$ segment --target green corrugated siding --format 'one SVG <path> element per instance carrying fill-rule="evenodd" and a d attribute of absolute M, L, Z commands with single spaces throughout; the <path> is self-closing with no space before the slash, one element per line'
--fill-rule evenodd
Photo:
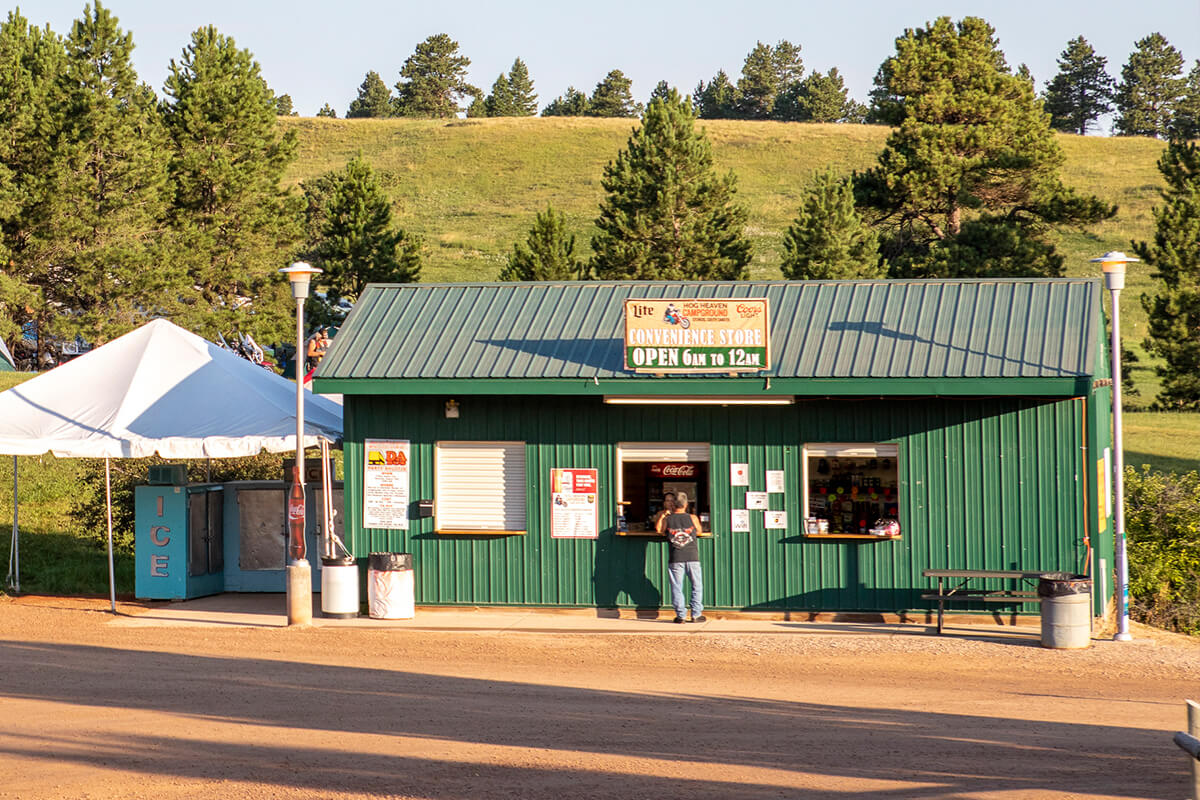
<path fill-rule="evenodd" d="M 597 399 L 543 398 L 527 403 L 504 397 L 464 397 L 459 420 L 444 419 L 443 398 L 347 397 L 346 459 L 348 544 L 359 557 L 376 550 L 413 552 L 417 577 L 417 602 L 424 604 L 498 604 L 659 608 L 668 603 L 664 545 L 656 539 L 615 536 L 615 450 L 617 442 L 711 441 L 711 501 L 715 537 L 701 541 L 706 604 L 713 608 L 890 611 L 929 607 L 916 597 L 930 583 L 920 575 L 924 568 L 1081 570 L 1086 556 L 1082 540 L 1089 512 L 1083 496 L 1096 459 L 1084 451 L 1085 400 L 959 399 L 805 401 L 789 407 L 605 406 Z M 362 442 L 366 438 L 412 440 L 411 499 L 433 498 L 433 442 L 440 440 L 524 440 L 527 444 L 527 536 L 438 536 L 430 519 L 412 520 L 409 532 L 361 529 Z M 896 442 L 900 448 L 902 541 L 815 541 L 801 538 L 800 449 L 805 442 Z M 600 482 L 600 539 L 556 540 L 549 537 L 549 470 L 554 467 L 597 468 Z M 751 534 L 729 532 L 730 504 L 742 506 L 745 489 L 728 485 L 730 463 L 749 462 L 754 490 L 762 490 L 766 469 L 785 469 L 788 485 L 786 496 L 770 495 L 772 507 L 788 511 L 789 530 L 767 532 L 758 513 Z"/>

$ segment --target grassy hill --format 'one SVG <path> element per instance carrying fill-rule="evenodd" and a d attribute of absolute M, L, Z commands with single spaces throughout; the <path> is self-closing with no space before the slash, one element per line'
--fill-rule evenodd
<path fill-rule="evenodd" d="M 285 179 L 291 186 L 330 170 L 339 169 L 359 151 L 379 173 L 401 226 L 425 237 L 428 251 L 423 280 L 437 282 L 496 279 L 514 242 L 523 240 L 537 212 L 550 203 L 565 214 L 582 253 L 589 256 L 593 222 L 604 193 L 600 183 L 604 166 L 625 146 L 636 119 L 512 118 L 469 120 L 335 120 L 320 118 L 282 118 L 282 125 L 297 132 L 301 154 Z M 794 216 L 811 174 L 830 165 L 847 173 L 872 166 L 890 130 L 882 127 L 715 120 L 702 123 L 712 143 L 716 167 L 737 174 L 740 198 L 749 210 L 748 232 L 755 249 L 750 275 L 757 279 L 779 278 L 783 235 Z M 1088 259 L 1113 249 L 1130 252 L 1130 239 L 1147 239 L 1153 232 L 1152 209 L 1162 182 L 1155 163 L 1164 145 L 1152 139 L 1059 136 L 1065 155 L 1065 183 L 1119 205 L 1118 218 L 1085 232 L 1063 231 L 1059 243 L 1069 275 L 1099 274 Z M 1134 264 L 1131 269 L 1122 309 L 1122 336 L 1143 362 L 1132 371 L 1145 404 L 1153 397 L 1157 381 L 1141 347 L 1147 324 L 1137 296 L 1154 290 L 1148 268 Z"/>

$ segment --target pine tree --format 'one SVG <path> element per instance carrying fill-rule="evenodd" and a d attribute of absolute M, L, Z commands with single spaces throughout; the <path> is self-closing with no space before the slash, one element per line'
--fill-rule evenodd
<path fill-rule="evenodd" d="M 672 88 L 665 80 L 660 80 L 655 86 L 651 93 L 649 100 L 651 102 L 656 99 L 667 99 L 670 95 Z"/>
<path fill-rule="evenodd" d="M 909 30 L 896 41 L 896 53 L 881 65 L 872 97 L 877 118 L 895 127 L 875 168 L 855 176 L 856 200 L 881 235 L 881 251 L 893 277 L 952 277 L 964 275 L 1058 275 L 1063 261 L 1046 238 L 1052 225 L 1083 225 L 1111 217 L 1116 209 L 1094 198 L 1077 195 L 1062 184 L 1058 174 L 1064 158 L 1030 82 L 1010 73 L 990 27 L 983 19 L 969 17 L 956 24 L 944 16 L 925 29 Z"/>
<path fill-rule="evenodd" d="M 97 3 L 76 20 L 66 41 L 67 57 L 58 81 L 49 118 L 49 169 L 26 256 L 32 261 L 28 283 L 41 287 L 47 304 L 58 311 L 53 330 L 63 336 L 81 335 L 92 343 L 102 343 L 143 323 L 147 309 L 166 308 L 178 289 L 178 274 L 162 257 L 159 223 L 168 199 L 165 141 L 152 89 L 139 82 L 131 61 L 133 41 L 107 9 Z"/>
<path fill-rule="evenodd" d="M 298 112 L 294 110 L 292 99 L 289 94 L 283 94 L 276 97 L 276 112 L 278 116 L 298 116 Z"/>
<path fill-rule="evenodd" d="M 294 252 L 300 237 L 301 201 L 281 189 L 281 177 L 296 155 L 295 132 L 279 135 L 275 99 L 250 51 L 238 48 L 233 39 L 208 26 L 195 31 L 179 62 L 171 60 L 162 111 L 172 145 L 170 171 L 175 194 L 169 220 L 179 243 L 176 260 L 187 268 L 189 286 L 196 287 L 181 318 L 191 329 L 209 336 L 237 329 L 248 330 L 264 342 L 287 334 L 293 306 L 277 271 Z"/>
<path fill-rule="evenodd" d="M 1122 70 L 1122 80 L 1116 92 L 1116 106 L 1119 113 L 1115 123 L 1115 130 L 1120 135 L 1163 137 L 1167 135 L 1175 105 L 1184 91 L 1184 82 L 1181 76 L 1184 60 L 1182 56 L 1161 34 L 1156 32 L 1136 42 L 1134 51 Z"/>
<path fill-rule="evenodd" d="M 1058 59 L 1059 73 L 1047 83 L 1044 98 L 1045 107 L 1051 116 L 1050 125 L 1057 130 L 1085 135 L 1088 129 L 1098 118 L 1112 109 L 1112 100 L 1115 90 L 1115 81 L 1106 71 L 1107 59 L 1097 55 L 1092 46 L 1080 35 L 1071 40 Z"/>
<path fill-rule="evenodd" d="M 861 122 L 866 110 L 851 98 L 838 70 L 834 66 L 826 76 L 817 71 L 790 86 L 777 97 L 774 113 L 775 118 L 786 121 L 817 122 L 827 123 L 838 122 Z"/>
<path fill-rule="evenodd" d="M 1176 104 L 1170 128 L 1171 138 L 1188 140 L 1200 138 L 1200 60 L 1197 60 L 1187 77 L 1182 95 Z"/>
<path fill-rule="evenodd" d="M 514 116 L 535 116 L 538 110 L 537 95 L 527 67 L 521 59 L 517 57 L 510 68 L 508 79 L 509 88 Z"/>
<path fill-rule="evenodd" d="M 588 103 L 585 115 L 593 117 L 636 117 L 642 113 L 641 105 L 634 102 L 631 92 L 632 80 L 628 78 L 619 70 L 612 70 L 596 87 Z"/>
<path fill-rule="evenodd" d="M 336 119 L 337 117 L 337 113 L 335 109 L 331 107 L 329 103 L 325 103 L 321 109 L 316 114 L 317 117 L 331 118 Z"/>
<path fill-rule="evenodd" d="M 690 104 L 673 91 L 667 99 L 653 101 L 625 148 L 605 169 L 602 185 L 607 193 L 596 222 L 599 231 L 593 239 L 593 272 L 602 279 L 671 280 L 744 280 L 752 249 L 744 231 L 746 211 L 734 201 L 737 180 L 733 174 L 717 176 L 712 163 L 711 147 L 703 131 L 697 129 Z"/>
<path fill-rule="evenodd" d="M 487 117 L 505 117 L 514 115 L 513 98 L 507 74 L 501 73 L 493 84 L 491 93 L 487 97 L 484 103 Z"/>
<path fill-rule="evenodd" d="M 743 65 L 742 76 L 737 83 L 736 114 L 747 119 L 768 119 L 772 117 L 777 96 L 802 78 L 804 70 L 799 47 L 782 39 L 774 48 L 757 41 L 755 48 L 747 55 Z"/>
<path fill-rule="evenodd" d="M 586 116 L 588 107 L 588 100 L 587 95 L 570 85 L 565 93 L 551 101 L 541 112 L 541 116 L 545 117 L 560 116 Z"/>
<path fill-rule="evenodd" d="M 500 276 L 500 281 L 557 281 L 578 280 L 585 277 L 585 265 L 575 254 L 576 237 L 568 232 L 565 216 L 548 205 L 545 213 L 539 212 L 524 244 L 516 243 Z"/>
<path fill-rule="evenodd" d="M 333 298 L 344 297 L 355 301 L 369 282 L 414 283 L 420 275 L 421 241 L 401 229 L 393 228 L 390 202 L 370 167 L 360 155 L 348 163 L 345 170 L 333 176 L 328 185 L 331 189 L 324 200 L 324 217 L 318 240 L 312 245 L 313 265 L 324 270 L 321 280 L 327 285 Z"/>
<path fill-rule="evenodd" d="M 885 271 L 879 263 L 877 235 L 862 220 L 855 207 L 852 187 L 848 179 L 840 177 L 831 169 L 814 176 L 798 215 L 784 236 L 783 276 L 790 280 L 830 280 L 884 277 Z"/>
<path fill-rule="evenodd" d="M 481 95 L 481 90 L 466 82 L 467 68 L 471 63 L 469 58 L 459 54 L 458 43 L 443 33 L 433 35 L 417 45 L 414 54 L 407 59 L 400 72 L 401 80 L 395 84 L 396 94 L 395 107 L 397 115 L 439 118 L 454 117 L 461 109 L 458 104 L 462 97 Z"/>
<path fill-rule="evenodd" d="M 694 109 L 699 117 L 705 119 L 728 119 L 734 116 L 737 103 L 737 96 L 736 89 L 723 69 L 719 71 L 707 85 L 702 80 L 698 83 L 693 96 Z"/>
<path fill-rule="evenodd" d="M 351 102 L 346 114 L 346 118 L 384 118 L 391 117 L 394 112 L 394 100 L 390 91 L 378 73 L 374 71 L 368 71 L 358 90 L 358 96 Z"/>
<path fill-rule="evenodd" d="M 466 109 L 466 118 L 471 119 L 483 118 L 489 116 L 487 102 L 487 98 L 478 95 L 473 97 L 471 102 Z"/>
<path fill-rule="evenodd" d="M 1159 160 L 1158 167 L 1168 186 L 1161 192 L 1165 204 L 1154 209 L 1156 228 L 1153 242 L 1134 242 L 1136 255 L 1156 269 L 1152 276 L 1162 282 L 1155 297 L 1142 296 L 1142 304 L 1149 317 L 1149 336 L 1145 342 L 1147 350 L 1162 357 L 1165 363 L 1156 369 L 1163 381 L 1155 404 L 1162 409 L 1200 411 L 1200 147 L 1195 143 L 1172 139 Z"/>
<path fill-rule="evenodd" d="M 53 209 L 49 201 L 54 195 L 53 177 L 56 172 L 52 143 L 59 122 L 59 73 L 65 68 L 66 50 L 62 39 L 48 30 L 32 26 L 18 12 L 10 11 L 5 22 L 0 25 L 0 304 L 5 322 L 0 328 L 0 338 L 10 339 L 25 322 L 48 323 L 51 308 L 45 305 L 40 282 L 55 280 L 51 263 L 53 252 L 39 237 L 38 231 L 53 233 L 54 223 L 43 216 Z M 40 363 L 39 353 L 34 355 L 34 363 Z"/>

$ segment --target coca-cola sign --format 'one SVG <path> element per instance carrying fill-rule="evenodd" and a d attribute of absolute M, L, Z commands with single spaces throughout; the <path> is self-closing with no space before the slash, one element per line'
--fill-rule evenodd
<path fill-rule="evenodd" d="M 693 463 L 652 463 L 650 466 L 650 474 L 655 477 L 670 478 L 692 478 L 696 476 L 697 472 L 697 466 Z"/>

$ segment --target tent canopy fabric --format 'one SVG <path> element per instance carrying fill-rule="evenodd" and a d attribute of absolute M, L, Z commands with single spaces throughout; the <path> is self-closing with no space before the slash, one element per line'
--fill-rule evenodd
<path fill-rule="evenodd" d="M 161 318 L 0 394 L 0 454 L 39 455 L 49 452 L 59 457 L 136 458 L 157 454 L 166 458 L 218 458 L 257 455 L 260 451 L 279 452 L 295 449 L 296 385 Z M 342 408 L 325 397 L 304 392 L 305 447 L 323 440 L 335 442 L 342 438 Z"/>

